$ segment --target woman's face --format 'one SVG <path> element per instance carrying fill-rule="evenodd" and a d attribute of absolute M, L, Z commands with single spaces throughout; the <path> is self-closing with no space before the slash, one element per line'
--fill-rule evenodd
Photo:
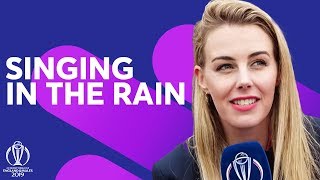
<path fill-rule="evenodd" d="M 255 25 L 224 25 L 210 32 L 209 32 L 204 49 L 205 61 L 205 65 L 202 69 L 198 66 L 195 67 L 195 73 L 198 77 L 199 83 L 203 90 L 211 95 L 213 101 L 220 117 L 224 129 L 243 129 L 255 127 L 265 120 L 266 120 L 272 106 L 277 78 L 277 66 L 273 52 L 273 45 L 269 36 L 259 27 Z"/>

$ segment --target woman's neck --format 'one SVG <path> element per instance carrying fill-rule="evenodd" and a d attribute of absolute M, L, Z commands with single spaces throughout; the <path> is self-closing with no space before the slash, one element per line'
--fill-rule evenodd
<path fill-rule="evenodd" d="M 254 127 L 250 128 L 242 128 L 226 127 L 227 125 L 224 126 L 225 136 L 226 134 L 226 139 L 229 145 L 245 142 L 250 141 L 258 141 L 265 150 L 267 147 L 269 135 L 269 119 L 266 119 L 261 122 L 261 123 Z"/>

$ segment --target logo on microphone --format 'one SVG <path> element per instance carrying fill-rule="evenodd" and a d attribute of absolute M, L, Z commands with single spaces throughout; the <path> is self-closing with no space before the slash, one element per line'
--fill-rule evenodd
<path fill-rule="evenodd" d="M 24 145 L 23 145 L 21 141 L 15 141 L 12 146 L 9 147 L 6 152 L 6 159 L 9 165 L 11 165 L 11 167 L 6 167 L 6 169 L 3 169 L 3 173 L 10 173 L 12 174 L 11 177 L 24 177 L 26 173 L 34 172 L 32 171 L 34 170 L 30 168 L 25 166 L 29 161 L 30 159 L 30 152 L 28 148 Z"/>
<path fill-rule="evenodd" d="M 27 164 L 30 158 L 30 153 L 27 147 L 26 147 L 19 141 L 15 141 L 12 146 L 7 149 L 6 154 L 6 159 L 8 163 L 12 166 L 23 166 Z M 23 156 L 27 156 L 27 158 L 21 164 L 21 160 Z M 15 162 L 13 163 L 10 161 L 9 156 L 13 156 L 13 158 Z"/>
<path fill-rule="evenodd" d="M 250 177 L 252 168 L 252 164 L 259 170 L 260 174 L 260 180 L 264 179 L 263 178 L 263 171 L 262 167 L 258 161 L 250 157 L 245 153 L 243 152 L 241 152 L 236 155 L 234 160 L 229 165 L 227 169 L 226 174 L 227 180 L 230 180 L 230 174 L 233 168 L 239 180 L 250 180 Z"/>

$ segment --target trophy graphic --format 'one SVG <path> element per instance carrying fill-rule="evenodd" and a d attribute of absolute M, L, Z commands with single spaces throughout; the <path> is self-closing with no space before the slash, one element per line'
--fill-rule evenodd
<path fill-rule="evenodd" d="M 252 161 L 251 157 L 247 157 L 249 156 L 245 153 L 241 152 L 235 156 L 235 160 L 233 162 L 233 166 L 237 175 L 240 180 L 250 180 L 251 170 Z M 240 168 L 240 173 L 238 167 L 238 165 Z M 246 168 L 246 163 L 247 165 L 247 171 Z"/>
<path fill-rule="evenodd" d="M 24 166 L 29 161 L 30 157 L 30 153 L 27 147 L 26 147 L 19 141 L 15 141 L 13 145 L 10 147 L 8 149 L 6 153 L 6 158 L 8 163 L 13 166 Z M 26 160 L 22 165 L 21 160 L 23 156 L 24 152 L 26 152 L 27 158 Z M 15 161 L 14 164 L 10 162 L 9 157 L 11 151 L 13 156 L 13 157 Z"/>
<path fill-rule="evenodd" d="M 261 165 L 256 159 L 249 157 L 246 153 L 242 152 L 239 152 L 235 157 L 235 158 L 229 165 L 226 172 L 226 176 L 227 180 L 230 180 L 230 174 L 233 168 L 234 170 L 234 171 L 239 180 L 250 180 L 252 169 L 253 167 L 257 169 L 260 175 L 260 180 L 263 180 L 263 169 Z M 235 178 L 231 179 L 234 180 L 234 179 Z"/>

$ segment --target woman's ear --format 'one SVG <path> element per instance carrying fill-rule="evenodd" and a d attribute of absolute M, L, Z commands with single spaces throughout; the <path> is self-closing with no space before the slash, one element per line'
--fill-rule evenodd
<path fill-rule="evenodd" d="M 196 65 L 194 68 L 194 73 L 198 81 L 197 81 L 199 86 L 202 88 L 205 93 L 208 93 L 208 90 L 206 81 L 203 70 L 200 66 Z"/>

